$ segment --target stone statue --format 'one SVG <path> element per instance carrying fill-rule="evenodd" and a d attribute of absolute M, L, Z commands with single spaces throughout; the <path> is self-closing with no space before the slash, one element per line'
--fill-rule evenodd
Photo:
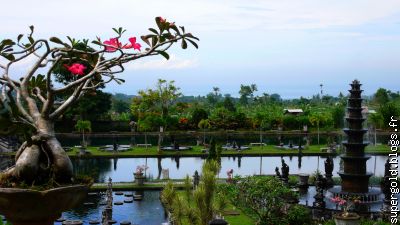
<path fill-rule="evenodd" d="M 385 164 L 385 166 L 384 177 L 388 177 L 391 176 L 390 173 L 391 166 L 389 160 L 389 158 L 388 158 Z"/>
<path fill-rule="evenodd" d="M 391 194 L 390 187 L 390 182 L 389 178 L 391 177 L 390 172 L 391 166 L 388 158 L 385 164 L 385 167 L 384 176 L 381 182 L 381 189 L 385 197 L 384 200 L 385 203 L 389 203 L 390 201 Z"/>
<path fill-rule="evenodd" d="M 197 170 L 196 170 L 194 175 L 193 178 L 193 185 L 195 189 L 199 184 L 200 178 L 200 177 Z"/>
<path fill-rule="evenodd" d="M 174 150 L 179 150 L 179 145 L 177 141 L 174 141 L 173 145 L 174 144 L 173 148 L 174 146 Z"/>
<path fill-rule="evenodd" d="M 110 176 L 109 178 L 108 185 L 106 193 L 106 200 L 107 204 L 103 211 L 102 212 L 102 225 L 110 224 L 107 222 L 112 219 L 113 210 L 112 205 L 113 205 L 112 188 L 112 180 Z"/>
<path fill-rule="evenodd" d="M 282 165 L 281 170 L 282 174 L 281 178 L 282 176 L 282 181 L 286 183 L 288 182 L 289 170 L 289 166 L 286 164 L 284 159 L 282 159 Z"/>
<path fill-rule="evenodd" d="M 277 166 L 275 169 L 276 177 L 280 179 L 281 177 L 281 173 L 280 175 L 279 169 Z"/>
<path fill-rule="evenodd" d="M 323 176 L 320 174 L 318 174 L 316 178 L 315 184 L 316 188 L 316 194 L 314 197 L 315 200 L 313 204 L 314 207 L 317 208 L 321 209 L 325 209 L 326 205 L 325 201 L 324 200 L 324 194 L 323 192 L 325 187 L 324 180 Z"/>
<path fill-rule="evenodd" d="M 114 139 L 113 146 L 113 151 L 117 151 L 118 149 L 118 145 L 116 141 Z"/>
<path fill-rule="evenodd" d="M 334 183 L 332 178 L 333 174 L 332 174 L 334 167 L 333 160 L 331 156 L 327 156 L 329 157 L 325 160 L 325 171 L 326 183 L 326 187 L 332 187 Z"/>

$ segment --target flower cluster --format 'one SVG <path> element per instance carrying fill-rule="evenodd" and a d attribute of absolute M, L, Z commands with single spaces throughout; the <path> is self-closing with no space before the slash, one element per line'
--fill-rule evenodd
<path fill-rule="evenodd" d="M 136 171 L 135 173 L 138 174 L 142 174 L 143 172 L 144 171 L 148 169 L 149 167 L 145 165 L 140 165 L 142 166 L 137 166 Z"/>
<path fill-rule="evenodd" d="M 361 203 L 361 202 L 358 198 L 348 199 L 347 200 L 339 197 L 338 195 L 337 197 L 333 198 L 331 198 L 331 201 L 336 204 L 342 207 L 344 217 L 349 215 L 349 209 L 355 205 Z"/>
<path fill-rule="evenodd" d="M 160 23 L 165 24 L 169 27 L 175 26 L 175 23 L 173 22 L 167 22 L 167 20 L 166 19 L 162 17 L 158 17 L 160 21 Z"/>
<path fill-rule="evenodd" d="M 106 45 L 105 48 L 106 52 L 114 52 L 118 50 L 116 49 L 129 49 L 133 48 L 135 50 L 139 50 L 140 52 L 141 44 L 137 43 L 136 41 L 136 37 L 132 37 L 127 40 L 131 43 L 122 45 L 122 43 L 117 39 L 119 38 L 110 38 L 110 39 L 103 42 L 104 45 Z"/>
<path fill-rule="evenodd" d="M 331 197 L 331 201 L 341 206 L 345 205 L 347 201 L 345 199 L 341 199 L 341 198 L 337 196 L 338 197 L 332 198 Z"/>
<path fill-rule="evenodd" d="M 179 122 L 181 124 L 187 124 L 188 122 L 188 118 L 183 118 L 185 117 L 181 118 L 180 117 Z"/>
<path fill-rule="evenodd" d="M 64 67 L 73 74 L 76 75 L 84 75 L 84 71 L 86 68 L 87 67 L 79 63 L 74 63 L 70 66 L 69 66 L 66 64 L 64 64 Z"/>

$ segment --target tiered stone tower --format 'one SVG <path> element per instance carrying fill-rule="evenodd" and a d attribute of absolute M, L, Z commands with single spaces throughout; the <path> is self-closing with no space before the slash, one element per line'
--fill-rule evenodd
<path fill-rule="evenodd" d="M 361 85 L 358 80 L 354 80 L 351 85 L 350 96 L 348 100 L 347 113 L 346 119 L 348 123 L 348 128 L 345 128 L 344 131 L 348 138 L 343 144 L 345 147 L 345 154 L 341 155 L 344 163 L 344 167 L 343 171 L 339 172 L 342 182 L 342 192 L 353 193 L 368 193 L 369 191 L 368 185 L 371 174 L 366 172 L 366 162 L 370 157 L 365 155 L 364 151 L 368 143 L 363 140 L 364 135 L 367 131 L 362 125 L 365 120 L 362 115 L 362 108 L 361 106 L 362 100 L 361 96 L 362 90 L 360 89 Z"/>

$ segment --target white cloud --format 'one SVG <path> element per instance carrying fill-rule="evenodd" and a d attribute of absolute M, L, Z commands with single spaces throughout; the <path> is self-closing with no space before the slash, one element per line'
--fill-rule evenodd
<path fill-rule="evenodd" d="M 132 62 L 126 66 L 126 70 L 166 70 L 175 70 L 191 68 L 199 66 L 198 65 L 198 60 L 196 59 L 183 59 L 172 54 L 171 53 L 169 61 L 163 58 L 162 58 L 154 60 L 144 60 Z"/>
<path fill-rule="evenodd" d="M 73 0 L 65 1 L 43 0 L 39 3 L 35 1 L 2 1 L 2 8 L 7 9 L 2 12 L 0 19 L 3 23 L 0 29 L 0 35 L 16 34 L 28 31 L 26 27 L 34 23 L 39 31 L 49 36 L 55 34 L 59 35 L 86 36 L 91 38 L 109 31 L 111 27 L 123 26 L 134 32 L 144 32 L 147 27 L 154 25 L 153 20 L 155 16 L 162 16 L 187 26 L 194 32 L 245 30 L 254 28 L 261 29 L 315 29 L 339 26 L 355 26 L 378 21 L 387 18 L 400 12 L 400 0 L 387 0 L 383 1 L 371 0 L 286 0 L 275 1 L 269 0 L 171 0 L 167 1 L 163 0 L 119 0 L 115 1 L 103 0 Z"/>

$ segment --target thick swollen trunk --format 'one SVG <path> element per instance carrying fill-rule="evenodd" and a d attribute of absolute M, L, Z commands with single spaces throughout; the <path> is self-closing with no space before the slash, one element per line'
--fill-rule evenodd
<path fill-rule="evenodd" d="M 32 182 L 42 178 L 43 179 L 54 177 L 58 181 L 70 183 L 73 173 L 73 168 L 72 163 L 59 142 L 55 137 L 55 135 L 52 122 L 40 118 L 36 123 L 37 131 L 32 137 L 32 141 L 28 143 L 26 141 L 18 151 L 16 155 L 16 162 L 15 167 L 8 171 L 8 174 L 22 181 Z"/>

